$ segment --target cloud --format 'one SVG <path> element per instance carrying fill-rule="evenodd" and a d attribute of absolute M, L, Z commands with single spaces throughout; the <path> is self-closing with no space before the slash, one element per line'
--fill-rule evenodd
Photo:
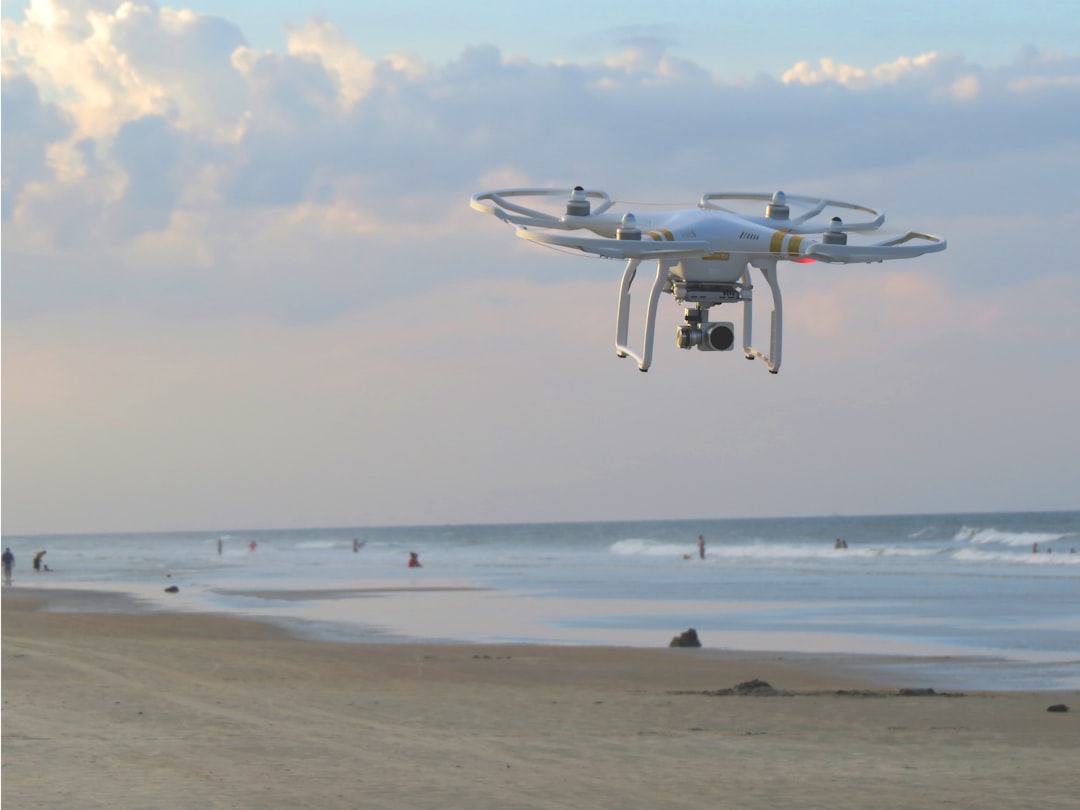
<path fill-rule="evenodd" d="M 853 89 L 864 89 L 897 83 L 912 78 L 924 79 L 928 75 L 940 75 L 944 72 L 952 72 L 950 64 L 958 61 L 956 57 L 947 57 L 934 51 L 914 57 L 902 57 L 892 62 L 876 66 L 870 69 L 839 63 L 828 57 L 820 59 L 816 69 L 807 61 L 798 62 L 781 76 L 781 81 L 787 84 L 812 84 L 833 83 Z"/>
<path fill-rule="evenodd" d="M 678 56 L 677 42 L 633 32 L 596 61 L 540 62 L 480 43 L 437 65 L 403 49 L 376 59 L 326 19 L 290 27 L 284 51 L 253 49 L 233 22 L 146 2 L 35 0 L 21 18 L 3 20 L 3 203 L 4 325 L 5 457 L 18 471 L 26 525 L 48 513 L 52 492 L 88 492 L 72 513 L 105 525 L 149 466 L 185 492 L 161 512 L 160 525 L 176 525 L 201 508 L 207 520 L 306 522 L 604 517 L 625 513 L 627 480 L 640 482 L 664 504 L 711 504 L 728 514 L 779 510 L 767 494 L 786 491 L 784 511 L 845 511 L 844 486 L 861 490 L 863 509 L 899 509 L 904 485 L 917 488 L 924 506 L 949 508 L 945 489 L 912 484 L 912 469 L 946 469 L 999 506 L 1045 504 L 1077 476 L 1039 473 L 1014 497 L 1015 474 L 991 473 L 985 436 L 1009 434 L 998 446 L 1016 471 L 1068 464 L 1068 442 L 1010 435 L 1036 391 L 1043 419 L 1066 424 L 1077 401 L 1075 289 L 1069 240 L 1080 206 L 1066 179 L 1080 173 L 1080 139 L 1069 111 L 1080 107 L 1080 56 L 1027 49 L 1009 63 L 988 68 L 953 52 L 916 53 L 876 66 L 800 60 L 782 75 L 729 82 Z M 940 232 L 951 240 L 948 252 L 889 268 L 785 267 L 785 368 L 777 378 L 736 357 L 676 351 L 668 339 L 681 312 L 665 300 L 656 365 L 646 379 L 612 356 L 616 262 L 572 258 L 517 241 L 509 228 L 467 209 L 470 193 L 514 185 L 568 188 L 577 183 L 604 188 L 631 207 L 658 200 L 693 205 L 704 191 L 753 190 L 817 193 L 883 208 L 893 225 Z M 708 453 L 687 452 L 687 430 L 751 484 L 715 492 Z M 206 473 L 208 460 L 245 485 L 240 512 L 212 500 L 223 479 Z M 349 518 L 350 487 L 359 478 L 385 508 Z M 293 510 L 270 510 L 286 489 L 318 489 L 312 481 L 334 481 Z M 427 512 L 413 515 L 400 494 L 417 488 L 429 494 Z M 273 471 L 263 452 L 287 460 L 295 476 Z M 85 462 L 63 471 L 71 447 L 85 449 Z M 118 472 L 97 482 L 93 471 L 115 463 Z M 63 436 L 44 453 L 34 437 Z"/>
<path fill-rule="evenodd" d="M 3 19 L 3 45 L 13 56 L 4 58 L 50 93 L 66 100 L 64 106 L 77 123 L 76 137 L 106 137 L 115 133 L 124 123 L 148 115 L 168 115 L 177 125 L 225 138 L 239 123 L 237 111 L 245 109 L 244 87 L 230 61 L 230 54 L 244 42 L 237 26 L 218 18 L 160 7 L 150 2 L 80 2 L 76 0 L 37 0 L 29 6 L 22 21 Z"/>
<path fill-rule="evenodd" d="M 48 160 L 49 147 L 67 138 L 72 130 L 71 124 L 58 106 L 42 100 L 36 86 L 24 75 L 9 75 L 5 72 L 0 90 L 2 131 L 4 157 L 2 168 L 3 222 L 12 219 L 16 202 L 26 187 L 35 181 L 46 182 L 54 178 L 54 171 Z"/>
<path fill-rule="evenodd" d="M 81 268 L 61 261 L 53 271 L 66 286 L 98 299 L 140 275 L 139 289 L 151 307 L 176 306 L 161 290 L 215 291 L 215 307 L 309 317 L 367 306 L 393 288 L 417 289 L 441 277 L 432 264 L 453 265 L 458 273 L 486 277 L 499 264 L 473 260 L 473 239 L 491 235 L 491 224 L 467 220 L 463 201 L 489 177 L 508 175 L 530 185 L 602 184 L 624 199 L 656 198 L 691 203 L 706 189 L 763 187 L 855 197 L 889 209 L 892 200 L 908 202 L 908 226 L 938 230 L 996 200 L 995 217 L 1023 217 L 1036 208 L 1051 176 L 1076 165 L 1076 136 L 1063 110 L 1077 103 L 1080 59 L 1028 50 L 1003 68 L 981 68 L 956 55 L 922 54 L 863 69 L 823 59 L 816 69 L 801 61 L 779 80 L 760 75 L 752 82 L 729 84 L 670 54 L 671 41 L 634 34 L 603 62 L 540 64 L 480 44 L 440 67 L 401 53 L 377 60 L 365 55 L 329 21 L 314 19 L 289 29 L 286 53 L 251 50 L 233 23 L 145 2 L 84 4 L 37 2 L 22 20 L 5 20 L 5 143 L 28 151 L 23 162 L 5 161 L 5 217 L 19 226 L 4 234 L 8 256 L 40 255 L 42 250 L 82 251 Z M 49 293 L 16 267 L 7 274 L 7 313 L 47 309 Z M 399 280 L 356 279 L 355 264 L 385 263 L 387 254 Z M 321 307 L 314 292 L 298 294 L 295 268 L 336 293 Z M 1042 202 L 1053 217 L 1068 218 L 1076 202 L 1061 194 Z M 997 257 L 979 277 L 993 280 L 1016 272 Z M 92 272 L 87 252 L 108 257 Z M 1026 273 L 1054 272 L 1052 264 L 1026 267 Z"/>
<path fill-rule="evenodd" d="M 338 292 L 332 306 L 303 306 L 309 317 L 369 304 L 397 284 L 348 281 L 357 255 L 365 263 L 387 250 L 409 290 L 436 280 L 430 255 L 474 277 L 495 272 L 471 257 L 473 241 L 454 234 L 485 234 L 491 223 L 464 223 L 464 199 L 490 176 L 509 175 L 539 185 L 603 184 L 618 196 L 692 202 L 706 189 L 760 187 L 859 196 L 875 206 L 910 197 L 908 226 L 937 229 L 996 200 L 995 217 L 1023 217 L 1035 209 L 1050 177 L 1076 165 L 1076 135 L 1063 111 L 1080 102 L 1080 59 L 1028 50 L 1003 67 L 981 68 L 958 56 L 929 52 L 862 69 L 823 59 L 815 69 L 800 61 L 782 77 L 729 85 L 669 53 L 672 42 L 636 33 L 601 63 L 541 63 L 506 57 L 493 45 L 472 46 L 441 67 L 401 53 L 377 60 L 364 54 L 329 21 L 314 19 L 289 29 L 286 53 L 252 50 L 232 22 L 144 3 L 35 2 L 22 20 L 5 20 L 5 143 L 25 152 L 24 161 L 5 161 L 4 219 L 19 226 L 5 234 L 5 254 L 25 257 L 46 250 L 88 250 L 110 256 L 99 273 L 68 267 L 54 271 L 91 297 L 128 281 L 137 266 L 151 281 L 137 285 L 154 308 L 168 302 L 157 290 L 218 288 L 215 305 L 250 311 L 264 306 L 284 317 L 313 295 L 297 295 L 294 267 Z M 39 311 L 50 304 L 17 269 L 8 271 L 7 312 Z M 1059 195 L 1043 202 L 1050 216 L 1068 218 L 1077 203 Z M 997 258 L 981 277 L 992 280 L 1015 271 Z M 1054 273 L 1052 265 L 1026 267 L 1026 273 Z M 260 279 L 259 291 L 244 290 L 254 272 Z M 206 282 L 207 266 L 223 279 Z M 915 221 L 924 209 L 934 221 Z"/>

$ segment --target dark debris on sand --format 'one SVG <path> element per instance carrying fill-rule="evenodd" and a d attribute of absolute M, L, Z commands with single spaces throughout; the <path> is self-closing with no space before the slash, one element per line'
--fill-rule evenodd
<path fill-rule="evenodd" d="M 778 689 L 759 678 L 737 684 L 732 688 L 712 690 L 690 690 L 670 691 L 671 695 L 698 695 L 714 697 L 733 696 L 766 697 L 803 695 L 808 696 L 834 695 L 840 697 L 888 697 L 892 696 L 909 697 L 962 697 L 963 693 L 947 692 L 938 692 L 931 688 L 902 688 L 894 692 L 867 690 L 841 690 L 796 692 Z"/>
<path fill-rule="evenodd" d="M 731 688 L 714 690 L 684 691 L 677 691 L 670 694 L 717 696 L 753 696 L 757 697 L 788 696 L 796 693 L 778 690 L 768 683 L 759 679 L 754 679 L 749 681 L 742 682 Z"/>

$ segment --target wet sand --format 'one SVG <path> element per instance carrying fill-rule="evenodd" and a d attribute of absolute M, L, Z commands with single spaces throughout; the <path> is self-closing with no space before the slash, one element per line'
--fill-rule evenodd
<path fill-rule="evenodd" d="M 3 708 L 2 800 L 12 808 L 694 808 L 899 808 L 1074 807 L 1080 783 L 1080 692 L 986 692 L 900 690 L 857 658 L 711 650 L 322 642 L 299 639 L 266 623 L 192 614 L 122 612 L 106 599 L 67 613 L 48 609 L 51 596 L 4 589 L 2 618 Z M 773 689 L 734 689 L 756 679 Z M 1070 705 L 1071 713 L 1047 712 L 1054 704 Z"/>

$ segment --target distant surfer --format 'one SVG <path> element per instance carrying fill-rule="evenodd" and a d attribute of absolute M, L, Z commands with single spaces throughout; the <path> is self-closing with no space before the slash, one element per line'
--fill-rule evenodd
<path fill-rule="evenodd" d="M 699 557 L 703 560 L 705 559 L 705 555 L 706 543 L 703 535 L 699 535 L 698 542 Z"/>
<path fill-rule="evenodd" d="M 35 553 L 32 564 L 35 571 L 40 572 L 42 569 L 43 562 L 43 558 L 46 553 L 47 552 L 43 550 Z M 47 565 L 46 568 L 47 571 Z"/>
<path fill-rule="evenodd" d="M 841 538 L 837 538 L 837 539 L 834 545 L 834 549 L 847 549 L 848 547 L 847 542 Z"/>
<path fill-rule="evenodd" d="M 366 544 L 366 541 L 361 541 L 355 537 L 352 542 L 352 549 L 355 554 Z"/>
<path fill-rule="evenodd" d="M 1038 553 L 1038 544 L 1039 543 L 1035 542 L 1032 547 L 1032 553 Z"/>
<path fill-rule="evenodd" d="M 417 568 L 422 567 L 416 552 L 410 552 L 409 556 L 408 565 L 409 568 Z"/>
<path fill-rule="evenodd" d="M 2 558 L 3 575 L 5 584 L 11 585 L 12 570 L 14 566 L 15 558 L 9 546 L 3 553 Z"/>
<path fill-rule="evenodd" d="M 217 543 L 217 552 L 220 557 L 223 552 L 223 540 L 218 538 Z"/>
<path fill-rule="evenodd" d="M 249 550 L 252 552 L 256 551 L 258 546 L 257 541 L 253 539 L 249 544 Z"/>

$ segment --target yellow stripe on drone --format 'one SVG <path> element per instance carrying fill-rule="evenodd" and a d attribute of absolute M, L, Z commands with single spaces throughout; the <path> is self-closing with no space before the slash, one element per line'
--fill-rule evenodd
<path fill-rule="evenodd" d="M 658 229 L 658 230 L 646 232 L 654 241 L 675 241 L 675 237 L 671 231 L 667 229 Z"/>
<path fill-rule="evenodd" d="M 774 231 L 770 241 L 770 252 L 774 254 L 779 254 L 783 253 L 784 242 L 790 234 L 779 231 Z M 787 248 L 786 252 L 789 257 L 799 257 L 801 244 L 804 240 L 804 237 L 798 236 L 791 236 L 787 243 Z"/>

